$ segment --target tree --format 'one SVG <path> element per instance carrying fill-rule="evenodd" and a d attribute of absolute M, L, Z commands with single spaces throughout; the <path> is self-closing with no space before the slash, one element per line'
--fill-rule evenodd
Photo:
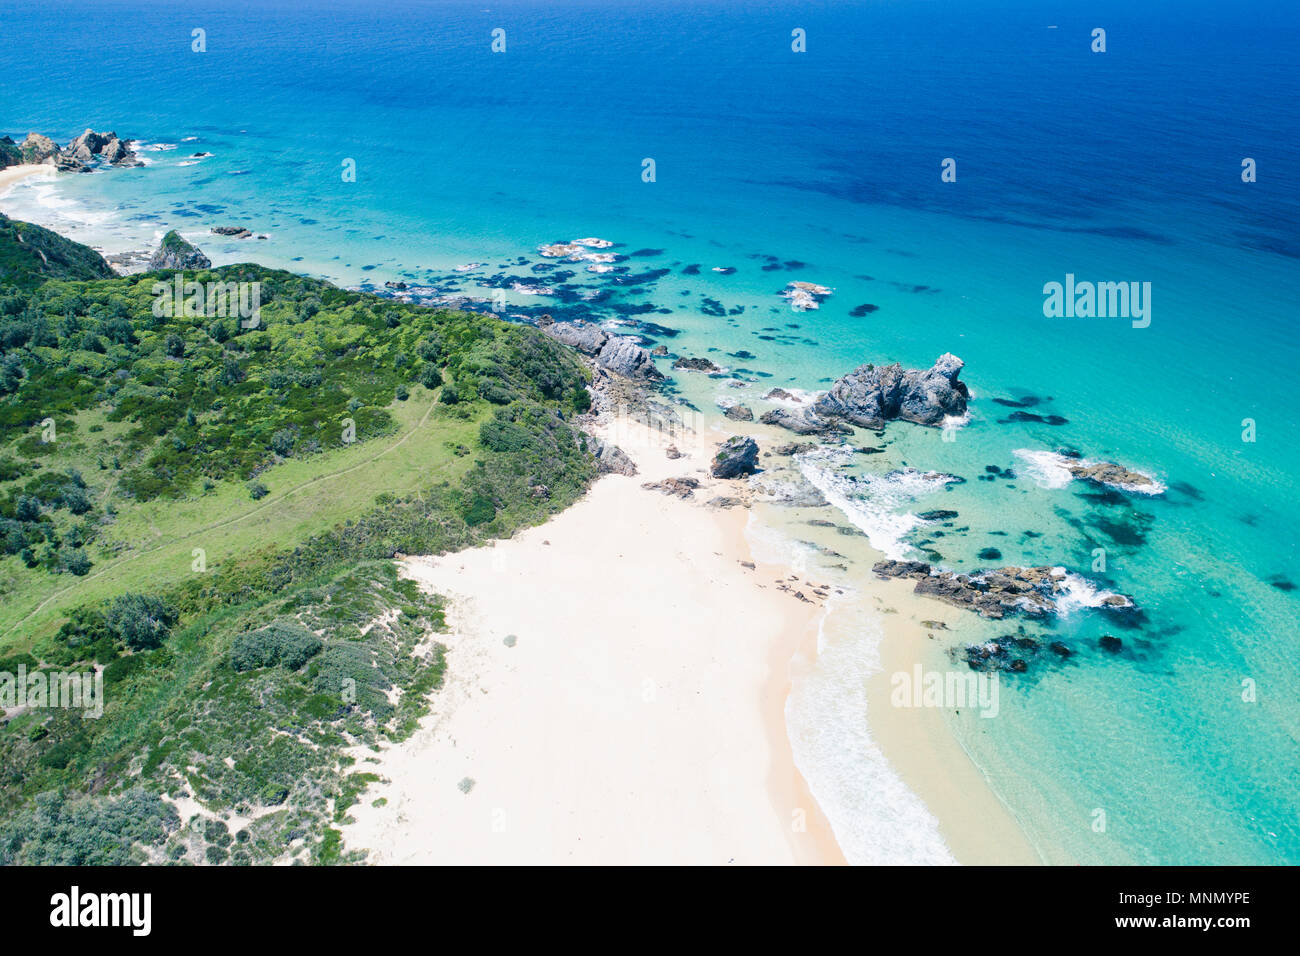
<path fill-rule="evenodd" d="M 176 610 L 156 596 L 128 592 L 114 599 L 104 617 L 111 631 L 120 637 L 133 651 L 160 647 L 169 634 L 177 618 Z"/>
<path fill-rule="evenodd" d="M 4 356 L 3 360 L 0 360 L 0 394 L 7 394 L 17 390 L 25 373 L 24 365 L 16 354 L 11 353 Z"/>

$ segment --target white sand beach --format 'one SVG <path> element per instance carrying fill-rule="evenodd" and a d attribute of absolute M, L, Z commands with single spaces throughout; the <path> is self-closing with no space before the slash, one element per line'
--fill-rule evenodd
<path fill-rule="evenodd" d="M 814 660 L 823 608 L 776 587 L 790 569 L 751 561 L 744 508 L 721 510 L 704 505 L 730 485 L 706 477 L 717 435 L 673 436 L 686 458 L 667 460 L 663 435 L 622 420 L 615 439 L 641 469 L 637 477 L 606 476 L 581 501 L 546 523 L 495 545 L 441 557 L 405 558 L 404 571 L 449 600 L 448 677 L 416 735 L 378 755 L 359 750 L 357 768 L 379 774 L 343 829 L 347 849 L 366 849 L 372 864 L 824 864 L 845 862 L 831 827 L 795 766 L 784 720 L 792 670 Z M 908 784 L 928 802 L 959 862 L 1033 862 L 1037 857 L 935 712 L 893 712 L 871 727 Z M 911 610 L 891 618 L 886 670 L 907 665 L 919 651 L 916 618 L 942 618 L 944 610 L 893 587 L 890 602 Z M 689 501 L 642 488 L 643 483 L 686 474 L 703 484 Z M 870 688 L 874 716 L 888 701 L 888 684 Z"/>
<path fill-rule="evenodd" d="M 634 445 L 625 427 L 618 441 L 642 469 L 637 477 L 607 476 L 579 503 L 545 524 L 490 547 L 437 558 L 409 558 L 406 571 L 451 601 L 447 683 L 416 736 L 384 754 L 376 770 L 391 782 L 370 787 L 344 835 L 349 848 L 366 847 L 376 863 L 590 863 L 762 864 L 843 862 L 833 838 L 795 771 L 779 716 L 788 683 L 784 668 L 798 642 L 815 631 L 819 608 L 769 586 L 781 570 L 742 567 L 744 512 L 720 513 L 640 486 L 648 480 L 695 473 L 706 466 L 711 447 L 697 443 L 686 458 L 669 461 L 649 428 Z"/>
<path fill-rule="evenodd" d="M 37 165 L 21 165 L 0 169 L 0 197 L 4 196 L 12 187 L 21 181 L 35 177 L 46 178 L 52 178 L 57 174 L 53 166 L 39 164 Z"/>

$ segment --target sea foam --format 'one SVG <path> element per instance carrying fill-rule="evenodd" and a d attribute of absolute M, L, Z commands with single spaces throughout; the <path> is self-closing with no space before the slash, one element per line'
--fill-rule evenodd
<path fill-rule="evenodd" d="M 847 448 L 823 446 L 795 458 L 797 466 L 806 479 L 821 492 L 828 502 L 841 511 L 853 524 L 867 535 L 872 548 L 893 559 L 903 559 L 912 548 L 904 539 L 914 529 L 926 522 L 905 508 L 920 498 L 938 491 L 954 480 L 953 476 L 937 472 L 923 472 L 913 469 L 904 469 L 881 475 L 871 474 L 856 478 L 839 470 L 853 460 L 853 451 Z"/>
<path fill-rule="evenodd" d="M 882 636 L 879 619 L 851 598 L 848 605 L 832 609 L 819 627 L 817 660 L 794 677 L 785 710 L 787 727 L 795 763 L 829 824 L 848 863 L 856 865 L 951 865 L 957 863 L 940 834 L 937 819 L 897 774 L 869 732 L 867 680 L 881 669 L 879 647 Z"/>
<path fill-rule="evenodd" d="M 1017 449 L 1014 453 L 1025 465 L 1023 470 L 1042 487 L 1052 489 L 1064 488 L 1076 478 L 1070 470 L 1071 466 L 1091 467 L 1099 462 L 1084 458 L 1073 458 L 1054 452 L 1043 450 Z M 1152 496 L 1162 495 L 1168 487 L 1153 475 L 1139 469 L 1128 469 L 1150 479 L 1150 485 L 1141 485 L 1125 483 L 1116 483 L 1110 486 L 1127 492 Z"/>

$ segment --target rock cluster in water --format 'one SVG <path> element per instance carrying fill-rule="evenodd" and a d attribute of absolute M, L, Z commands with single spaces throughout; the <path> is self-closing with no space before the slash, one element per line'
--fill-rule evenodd
<path fill-rule="evenodd" d="M 799 434 L 831 434 L 846 431 L 848 425 L 878 429 L 890 420 L 902 420 L 929 426 L 941 426 L 947 418 L 965 415 L 969 395 L 967 386 L 958 379 L 964 362 L 952 353 L 944 353 L 930 369 L 905 369 L 898 363 L 886 366 L 867 364 L 842 377 L 809 409 L 776 409 L 764 414 L 760 421 L 786 428 Z"/>
<path fill-rule="evenodd" d="M 7 136 L 0 138 L 0 168 L 17 165 L 51 165 L 60 171 L 88 172 L 92 170 L 97 160 L 121 167 L 143 166 L 131 148 L 132 140 L 119 138 L 115 132 L 101 133 L 88 129 L 61 150 L 50 137 L 33 132 L 28 134 L 20 145 Z"/>
<path fill-rule="evenodd" d="M 803 281 L 792 281 L 780 294 L 789 301 L 792 308 L 798 311 L 806 311 L 818 309 L 821 302 L 833 293 L 832 289 L 814 283 Z"/>
<path fill-rule="evenodd" d="M 1067 571 L 1058 567 L 1008 567 L 969 574 L 935 570 L 926 562 L 899 560 L 884 560 L 873 565 L 873 572 L 884 578 L 906 578 L 916 580 L 915 593 L 935 598 L 995 619 L 1017 612 L 1032 616 L 1044 616 L 1057 611 L 1057 599 L 1067 591 Z M 1110 594 L 1100 599 L 1100 606 L 1117 609 L 1135 607 L 1132 599 L 1124 595 Z"/>
<path fill-rule="evenodd" d="M 1087 465 L 1075 463 L 1067 465 L 1067 469 L 1074 478 L 1089 481 L 1106 486 L 1127 490 L 1156 489 L 1156 483 L 1150 476 L 1127 468 L 1119 464 L 1107 462 L 1099 462 Z"/>

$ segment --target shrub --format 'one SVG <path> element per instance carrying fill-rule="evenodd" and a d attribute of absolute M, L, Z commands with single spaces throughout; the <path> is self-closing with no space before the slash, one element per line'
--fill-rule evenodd
<path fill-rule="evenodd" d="M 128 592 L 113 600 L 105 614 L 106 625 L 132 650 L 139 650 L 160 647 L 169 634 L 177 618 L 176 610 L 159 598 L 154 596 Z"/>
<path fill-rule="evenodd" d="M 230 655 L 231 667 L 239 673 L 257 668 L 279 665 L 290 671 L 298 669 L 321 650 L 322 642 L 314 633 L 296 621 L 274 622 L 260 629 L 239 635 L 232 644 Z"/>
<path fill-rule="evenodd" d="M 298 436 L 297 430 L 291 427 L 278 429 L 271 437 L 271 446 L 273 451 L 282 457 L 288 457 L 292 452 Z"/>

